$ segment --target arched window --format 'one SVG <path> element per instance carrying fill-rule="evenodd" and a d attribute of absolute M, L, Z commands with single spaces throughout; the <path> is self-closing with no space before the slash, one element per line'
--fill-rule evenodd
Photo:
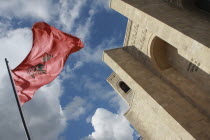
<path fill-rule="evenodd" d="M 129 88 L 128 85 L 122 81 L 119 82 L 119 87 L 126 93 L 130 90 L 130 86 Z"/>

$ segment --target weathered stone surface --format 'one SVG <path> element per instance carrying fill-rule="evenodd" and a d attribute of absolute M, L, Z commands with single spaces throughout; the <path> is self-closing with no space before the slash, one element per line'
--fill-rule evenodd
<path fill-rule="evenodd" d="M 110 0 L 110 7 L 129 18 L 124 42 L 124 47 L 122 48 L 105 51 L 103 57 L 104 62 L 113 69 L 114 72 L 107 80 L 110 84 L 129 105 L 130 108 L 125 116 L 142 136 L 146 139 L 156 140 L 169 139 L 185 139 L 189 140 L 193 139 L 206 140 L 210 140 L 210 62 L 210 18 L 209 14 L 198 9 L 194 6 L 195 1 L 185 0 Z M 123 80 L 131 89 L 128 93 L 124 93 L 118 83 Z"/>

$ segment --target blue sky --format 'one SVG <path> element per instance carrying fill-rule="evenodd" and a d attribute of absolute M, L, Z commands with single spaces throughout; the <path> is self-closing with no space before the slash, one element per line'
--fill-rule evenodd
<path fill-rule="evenodd" d="M 32 35 L 31 28 L 34 23 L 40 21 L 44 21 L 57 28 L 63 31 L 78 37 L 85 43 L 85 48 L 78 52 L 71 55 L 68 60 L 62 72 L 54 81 L 38 90 L 33 99 L 23 106 L 24 114 L 33 140 L 53 140 L 136 140 L 138 135 L 130 125 L 122 114 L 129 108 L 105 80 L 113 71 L 101 60 L 103 50 L 119 47 L 123 45 L 127 19 L 118 13 L 108 7 L 108 0 L 38 0 L 34 1 L 22 0 L 0 0 L 0 42 L 1 43 L 0 62 L 1 71 L 0 76 L 1 83 L 0 88 L 0 122 L 0 139 L 5 140 L 12 140 L 10 139 L 23 140 L 25 137 L 24 132 L 16 106 L 4 61 L 5 56 L 9 60 L 11 68 L 15 68 L 26 56 L 30 52 L 32 41 Z"/>

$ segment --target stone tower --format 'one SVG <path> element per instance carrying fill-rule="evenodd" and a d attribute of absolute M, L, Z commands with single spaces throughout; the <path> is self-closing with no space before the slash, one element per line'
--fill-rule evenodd
<path fill-rule="evenodd" d="M 210 3 L 208 0 L 202 0 L 198 1 L 192 0 L 110 0 L 110 7 L 128 18 L 126 33 L 124 41 L 124 47 L 104 51 L 103 57 L 103 61 L 114 71 L 107 80 L 110 84 L 128 104 L 130 108 L 125 114 L 125 116 L 145 140 L 210 140 L 210 16 L 208 7 Z"/>

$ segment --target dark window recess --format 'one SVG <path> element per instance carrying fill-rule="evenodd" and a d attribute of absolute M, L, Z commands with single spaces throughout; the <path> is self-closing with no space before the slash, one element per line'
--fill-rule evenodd
<path fill-rule="evenodd" d="M 208 12 L 210 12 L 210 0 L 196 0 L 196 4 L 198 8 L 199 6 L 199 8 Z"/>
<path fill-rule="evenodd" d="M 130 90 L 130 86 L 129 88 L 128 85 L 122 81 L 120 82 L 119 83 L 119 87 L 126 93 Z"/>

